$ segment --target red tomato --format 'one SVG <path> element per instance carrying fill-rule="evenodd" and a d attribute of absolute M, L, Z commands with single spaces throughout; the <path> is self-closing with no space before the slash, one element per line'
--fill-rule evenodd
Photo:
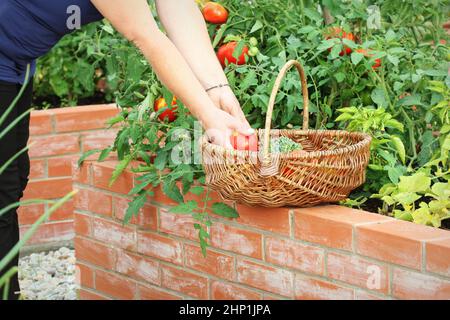
<path fill-rule="evenodd" d="M 225 44 L 220 47 L 217 53 L 217 56 L 219 60 L 223 67 L 225 67 L 225 61 L 228 61 L 229 64 L 233 63 L 234 64 L 240 65 L 245 64 L 245 56 L 248 55 L 249 48 L 246 45 L 244 46 L 241 54 L 238 60 L 236 60 L 234 56 L 233 58 L 233 53 L 238 43 L 236 41 L 232 41 Z"/>
<path fill-rule="evenodd" d="M 372 54 L 371 54 L 365 49 L 360 48 L 362 49 L 358 49 L 355 51 L 362 54 L 366 57 L 370 57 L 374 55 Z M 375 70 L 381 66 L 381 59 L 377 58 L 372 66 L 373 69 Z"/>
<path fill-rule="evenodd" d="M 339 27 L 333 27 L 326 31 L 326 39 L 338 38 L 341 39 L 347 39 L 352 41 L 356 40 L 352 32 L 347 33 L 344 31 Z M 351 54 L 352 50 L 352 49 L 344 45 L 344 49 L 340 52 L 339 56 L 347 55 Z M 331 47 L 327 50 L 331 51 Z"/>
<path fill-rule="evenodd" d="M 215 24 L 221 24 L 226 23 L 226 22 L 228 18 L 228 13 L 226 9 L 221 5 L 217 3 L 211 2 L 207 2 L 204 6 L 202 11 L 205 21 Z"/>
<path fill-rule="evenodd" d="M 237 132 L 233 132 L 230 138 L 230 141 L 232 146 L 235 150 L 244 151 L 258 151 L 258 138 L 257 134 L 255 134 L 248 136 L 243 135 Z"/>
<path fill-rule="evenodd" d="M 164 111 L 158 116 L 161 121 L 163 121 L 167 119 L 169 123 L 175 121 L 177 117 L 176 112 L 177 108 L 176 99 L 174 96 L 172 102 L 172 107 L 168 108 Z M 154 111 L 157 112 L 161 109 L 167 107 L 167 104 L 164 98 L 160 97 L 162 98 L 157 99 L 154 104 Z"/>

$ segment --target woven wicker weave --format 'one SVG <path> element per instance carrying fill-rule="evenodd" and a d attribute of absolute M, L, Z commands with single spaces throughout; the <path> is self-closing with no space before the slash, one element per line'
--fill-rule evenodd
<path fill-rule="evenodd" d="M 308 130 L 308 94 L 304 70 L 298 61 L 291 60 L 282 69 L 276 80 L 269 102 L 266 120 L 265 130 L 258 130 L 259 140 L 263 142 L 263 148 L 259 152 L 253 152 L 229 150 L 209 142 L 205 135 L 201 141 L 203 164 L 206 175 L 206 184 L 219 193 L 223 198 L 250 205 L 271 207 L 290 206 L 297 206 L 301 207 L 310 206 L 325 202 L 334 202 L 345 199 L 352 190 L 362 184 L 365 180 L 365 171 L 369 160 L 371 138 L 368 134 L 333 130 Z M 285 74 L 294 65 L 300 74 L 304 104 L 303 109 L 303 130 L 271 130 L 271 121 L 275 98 Z M 288 153 L 269 153 L 269 139 L 278 136 L 286 136 L 302 144 L 303 150 L 295 151 Z"/>

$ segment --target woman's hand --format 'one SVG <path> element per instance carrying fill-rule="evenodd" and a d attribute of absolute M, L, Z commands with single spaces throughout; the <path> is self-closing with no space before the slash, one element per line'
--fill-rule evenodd
<path fill-rule="evenodd" d="M 209 91 L 208 90 L 208 94 L 211 99 L 216 107 L 228 113 L 233 116 L 238 120 L 241 121 L 243 126 L 250 128 L 250 126 L 241 108 L 240 104 L 230 87 L 226 86 L 225 87 L 215 88 Z"/>
<path fill-rule="evenodd" d="M 250 135 L 254 133 L 254 131 L 249 125 L 244 123 L 240 120 L 228 113 L 223 110 L 214 108 L 215 109 L 210 110 L 203 115 L 201 120 L 203 128 L 206 130 L 206 133 L 212 143 L 223 146 L 223 147 L 232 149 L 230 138 L 233 131 L 236 131 L 244 135 Z"/>

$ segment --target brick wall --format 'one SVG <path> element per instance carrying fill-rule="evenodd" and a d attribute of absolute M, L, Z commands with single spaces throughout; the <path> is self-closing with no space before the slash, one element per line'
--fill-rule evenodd
<path fill-rule="evenodd" d="M 35 111 L 31 113 L 30 130 L 30 142 L 31 146 L 29 152 L 31 163 L 30 181 L 24 194 L 23 200 L 32 199 L 57 199 L 65 195 L 72 190 L 72 164 L 76 162 L 82 153 L 88 150 L 105 147 L 113 141 L 115 136 L 116 129 L 105 130 L 107 120 L 118 113 L 118 109 L 113 105 L 95 105 L 91 106 L 84 106 Z M 42 225 L 29 243 L 33 245 L 52 244 L 73 239 L 74 235 L 73 222 L 73 201 L 70 201 L 53 214 L 49 221 Z M 39 204 L 19 208 L 19 221 L 22 233 L 26 231 L 46 209 L 47 205 Z"/>
<path fill-rule="evenodd" d="M 126 171 L 110 189 L 108 181 L 116 162 L 110 161 L 102 163 L 87 163 L 74 176 L 75 186 L 79 191 L 75 201 L 75 247 L 81 284 L 80 299 L 339 299 L 450 299 L 450 232 L 405 222 L 366 212 L 333 205 L 302 209 L 279 208 L 275 209 L 253 208 L 238 205 L 240 218 L 233 220 L 215 216 L 211 232 L 211 244 L 206 259 L 201 255 L 191 217 L 169 213 L 168 208 L 172 203 L 158 190 L 154 198 L 129 225 L 124 225 L 122 220 L 130 198 L 126 194 L 133 185 L 134 175 Z"/>

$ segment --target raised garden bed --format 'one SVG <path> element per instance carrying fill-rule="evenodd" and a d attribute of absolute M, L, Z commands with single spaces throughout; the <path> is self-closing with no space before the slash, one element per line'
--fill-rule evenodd
<path fill-rule="evenodd" d="M 105 147 L 111 144 L 115 137 L 117 130 L 113 129 L 106 130 L 106 121 L 118 113 L 116 105 L 108 105 L 96 105 L 33 111 L 31 115 L 30 132 L 30 150 L 31 166 L 30 181 L 25 192 L 24 199 L 39 199 L 56 200 L 67 194 L 72 188 L 72 166 L 84 152 L 92 149 Z M 50 220 L 42 225 L 30 241 L 28 245 L 49 246 L 59 246 L 63 242 L 71 242 L 74 236 L 73 225 L 73 201 L 70 201 L 51 216 Z M 19 211 L 19 221 L 22 234 L 32 225 L 45 210 L 45 203 L 21 207 Z"/>
<path fill-rule="evenodd" d="M 450 299 L 450 232 L 394 219 L 376 214 L 334 205 L 300 209 L 283 208 L 269 209 L 236 205 L 240 216 L 236 220 L 214 216 L 210 242 L 206 258 L 202 256 L 191 216 L 172 214 L 168 210 L 175 203 L 158 190 L 137 217 L 128 225 L 123 225 L 123 217 L 131 199 L 127 194 L 134 184 L 135 174 L 126 170 L 110 188 L 109 181 L 117 161 L 108 161 L 103 163 L 87 162 L 74 175 L 74 187 L 79 190 L 75 203 L 75 249 L 81 282 L 80 299 L 87 299 L 323 299 Z"/>

